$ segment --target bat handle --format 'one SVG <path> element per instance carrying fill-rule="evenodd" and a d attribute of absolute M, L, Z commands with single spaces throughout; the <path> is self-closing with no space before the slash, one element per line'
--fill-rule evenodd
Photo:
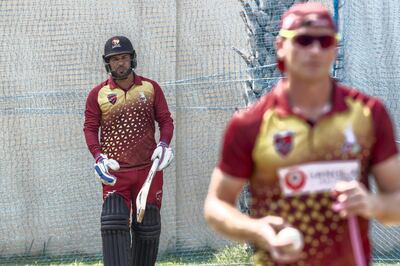
<path fill-rule="evenodd" d="M 357 217 L 355 216 L 350 216 L 348 219 L 348 223 L 351 241 L 353 252 L 355 259 L 356 266 L 366 266 L 364 252 L 361 239 L 359 227 Z"/>
<path fill-rule="evenodd" d="M 151 169 L 154 171 L 156 171 L 159 165 L 159 158 L 156 158 L 153 162 Z"/>

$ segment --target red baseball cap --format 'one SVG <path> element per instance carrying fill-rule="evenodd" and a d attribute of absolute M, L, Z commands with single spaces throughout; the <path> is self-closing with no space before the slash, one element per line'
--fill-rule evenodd
<path fill-rule="evenodd" d="M 336 32 L 336 27 L 331 15 L 329 11 L 325 6 L 320 3 L 312 2 L 308 2 L 304 3 L 299 3 L 294 5 L 284 13 L 281 19 L 281 29 L 290 30 L 295 30 L 301 27 L 311 26 L 316 27 L 325 27 L 330 28 Z"/>
<path fill-rule="evenodd" d="M 336 32 L 337 32 L 336 26 L 329 11 L 325 6 L 320 3 L 312 2 L 307 2 L 305 3 L 301 3 L 295 4 L 284 13 L 281 19 L 280 25 L 282 30 L 294 30 L 298 29 L 302 27 L 318 27 L 329 28 Z M 277 59 L 278 63 L 278 67 L 283 73 L 284 69 L 284 64 L 283 60 Z"/>

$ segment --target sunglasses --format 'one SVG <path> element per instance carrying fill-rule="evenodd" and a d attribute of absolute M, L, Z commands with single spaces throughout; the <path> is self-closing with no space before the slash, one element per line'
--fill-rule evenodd
<path fill-rule="evenodd" d="M 309 46 L 315 42 L 316 41 L 317 41 L 322 49 L 326 49 L 330 48 L 335 45 L 340 39 L 339 35 L 338 34 L 334 35 L 320 35 L 318 36 L 306 34 L 302 34 L 296 35 L 296 31 L 285 30 L 281 30 L 279 34 L 281 36 L 288 39 L 292 39 L 294 43 L 300 46 L 305 47 Z"/>

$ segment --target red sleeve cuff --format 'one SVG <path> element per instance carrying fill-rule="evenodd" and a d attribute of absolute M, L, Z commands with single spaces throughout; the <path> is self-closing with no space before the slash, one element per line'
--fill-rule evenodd
<path fill-rule="evenodd" d="M 233 177 L 238 178 L 249 180 L 251 176 L 251 173 L 248 173 L 244 171 L 237 171 L 237 168 L 236 170 L 231 167 L 223 162 L 224 161 L 220 161 L 218 164 L 218 168 L 223 172 Z"/>

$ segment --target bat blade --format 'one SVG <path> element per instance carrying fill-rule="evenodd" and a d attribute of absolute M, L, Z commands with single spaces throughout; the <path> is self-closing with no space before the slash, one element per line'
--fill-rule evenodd
<path fill-rule="evenodd" d="M 137 196 L 136 201 L 136 219 L 138 223 L 141 223 L 143 220 L 146 206 L 147 198 L 152 181 L 157 169 L 159 163 L 159 159 L 157 157 L 153 162 L 152 166 L 144 183 Z"/>
<path fill-rule="evenodd" d="M 146 207 L 146 203 L 148 194 L 150 187 L 147 183 L 141 188 L 141 189 L 136 199 L 136 203 L 137 213 L 136 212 L 137 218 L 137 222 L 140 223 L 142 222 L 144 215 L 144 211 Z"/>

